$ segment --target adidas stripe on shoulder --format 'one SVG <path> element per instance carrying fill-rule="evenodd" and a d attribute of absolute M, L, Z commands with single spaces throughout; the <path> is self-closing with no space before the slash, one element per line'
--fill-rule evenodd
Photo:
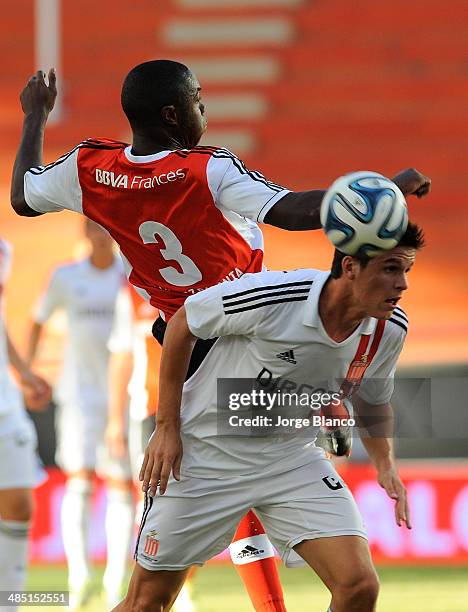
<path fill-rule="evenodd" d="M 174 151 L 175 154 L 183 158 L 187 158 L 188 156 L 193 154 L 206 155 L 218 159 L 225 159 L 230 160 L 239 173 L 243 175 L 248 175 L 251 179 L 262 183 L 275 192 L 279 192 L 285 190 L 285 187 L 284 187 L 266 179 L 263 174 L 257 171 L 252 171 L 247 168 L 242 160 L 226 148 L 206 146 L 198 146 L 192 149 Z"/>
<path fill-rule="evenodd" d="M 391 322 L 399 327 L 404 330 L 405 333 L 407 333 L 409 323 L 408 318 L 404 310 L 397 306 L 396 306 L 389 320 Z"/>
<path fill-rule="evenodd" d="M 64 154 L 55 161 L 43 166 L 32 167 L 29 170 L 32 174 L 39 175 L 63 163 L 79 149 L 111 150 L 123 149 L 129 145 L 124 142 L 101 139 L 94 139 L 90 138 L 78 144 L 71 150 Z"/>
<path fill-rule="evenodd" d="M 225 314 L 233 314 L 276 304 L 297 301 L 306 301 L 313 281 L 297 281 L 299 282 L 282 283 L 274 284 L 247 290 L 223 296 L 222 300 Z"/>

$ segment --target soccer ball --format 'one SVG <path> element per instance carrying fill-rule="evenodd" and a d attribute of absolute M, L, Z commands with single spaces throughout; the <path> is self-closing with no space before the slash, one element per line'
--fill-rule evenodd
<path fill-rule="evenodd" d="M 362 171 L 340 177 L 329 188 L 322 201 L 320 215 L 322 225 L 328 238 L 339 251 L 349 255 L 366 255 L 370 257 L 376 256 L 383 250 L 389 250 L 396 246 L 406 230 L 408 222 L 407 204 L 401 191 L 391 180 L 375 172 Z"/>

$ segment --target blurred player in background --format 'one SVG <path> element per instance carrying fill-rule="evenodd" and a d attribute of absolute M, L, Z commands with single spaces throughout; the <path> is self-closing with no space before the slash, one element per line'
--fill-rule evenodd
<path fill-rule="evenodd" d="M 320 229 L 319 209 L 324 190 L 292 192 L 266 179 L 258 172 L 249 171 L 241 160 L 224 148 L 197 146 L 207 126 L 200 85 L 194 74 L 185 65 L 167 60 L 145 62 L 131 70 L 123 84 L 121 101 L 133 133 L 132 145 L 108 139 L 88 139 L 50 165 L 42 166 L 42 145 L 47 118 L 56 98 L 56 78 L 54 69 L 49 72 L 49 85 L 41 71 L 32 77 L 21 94 L 21 102 L 25 117 L 22 137 L 13 172 L 11 203 L 18 215 L 31 216 L 67 209 L 83 214 L 106 227 L 120 246 L 129 280 L 150 303 L 159 309 L 165 321 L 159 319 L 153 332 L 159 341 L 163 340 L 165 324 L 190 295 L 218 283 L 235 279 L 246 273 L 261 271 L 263 266 L 263 237 L 257 223 L 262 222 L 290 230 Z M 284 605 L 279 580 L 271 563 L 272 550 L 267 541 L 260 551 L 238 550 L 239 568 L 256 610 L 283 611 Z M 424 195 L 429 190 L 430 180 L 410 169 L 393 178 L 404 194 Z M 198 341 L 187 376 L 193 374 L 214 342 Z M 244 521 L 241 539 L 260 536 L 258 520 L 251 513 Z M 264 555 L 266 568 L 262 575 L 258 570 Z"/>
<path fill-rule="evenodd" d="M 158 377 L 161 348 L 152 335 L 152 325 L 159 312 L 142 298 L 131 285 L 123 285 L 117 299 L 113 330 L 109 342 L 109 349 L 111 353 L 109 365 L 109 410 L 106 437 L 110 453 L 116 457 L 122 457 L 129 450 L 133 476 L 135 484 L 139 485 L 139 474 L 149 439 L 154 430 L 158 398 Z M 191 599 L 189 585 L 186 583 L 179 594 L 173 607 L 175 612 L 190 612 L 196 609 Z M 137 514 L 138 526 L 141 520 L 143 509 L 143 497 L 139 488 L 141 497 Z"/>
<path fill-rule="evenodd" d="M 64 357 L 62 374 L 56 389 L 58 407 L 56 418 L 57 440 L 57 463 L 68 477 L 62 507 L 62 534 L 69 572 L 70 605 L 78 608 L 90 595 L 90 570 L 87 551 L 88 528 L 93 477 L 95 472 L 105 478 L 108 486 L 106 522 L 107 550 L 107 564 L 103 580 L 109 608 L 119 598 L 126 574 L 133 527 L 133 503 L 131 487 L 131 475 L 128 455 L 124 454 L 117 458 L 108 456 L 104 439 L 107 421 L 109 352 L 107 346 L 113 323 L 117 295 L 124 279 L 120 260 L 115 256 L 112 239 L 106 230 L 93 221 L 85 219 L 85 235 L 90 246 L 90 255 L 84 259 L 57 267 L 36 309 L 29 338 L 28 359 L 31 364 L 37 353 L 44 326 L 54 312 L 61 309 L 66 313 L 68 324 L 67 346 Z"/>
<path fill-rule="evenodd" d="M 48 403 L 51 397 L 50 387 L 44 380 L 32 372 L 18 353 L 10 338 L 3 319 L 4 302 L 3 297 L 5 285 L 10 268 L 11 250 L 8 244 L 0 237 L 0 431 L 0 591 L 22 591 L 25 587 L 28 550 L 28 538 L 33 509 L 32 490 L 44 476 L 36 451 L 37 441 L 36 432 L 33 424 L 27 416 L 20 391 L 13 381 L 9 370 L 9 366 L 16 372 L 23 395 L 31 409 L 41 409 Z M 3 608 L 12 612 L 18 609 L 15 605 Z"/>

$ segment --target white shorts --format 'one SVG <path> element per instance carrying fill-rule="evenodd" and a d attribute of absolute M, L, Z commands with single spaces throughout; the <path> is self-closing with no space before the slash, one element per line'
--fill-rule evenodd
<path fill-rule="evenodd" d="M 86 408 L 69 404 L 61 404 L 57 406 L 56 419 L 56 432 L 57 438 L 56 461 L 58 466 L 65 472 L 69 474 L 85 469 L 94 471 L 102 477 L 123 480 L 131 480 L 131 473 L 129 457 L 115 458 L 109 454 L 105 440 L 105 433 L 107 421 L 107 413 L 100 407 L 87 406 Z"/>
<path fill-rule="evenodd" d="M 340 478 L 329 460 L 321 456 L 310 463 L 296 469 L 264 479 L 258 474 L 228 479 L 210 479 L 186 478 L 178 482 L 171 478 L 166 492 L 163 496 L 147 497 L 134 557 L 142 567 L 151 570 L 179 570 L 194 565 L 200 565 L 226 548 L 230 543 L 240 520 L 251 507 L 263 524 L 267 535 L 288 567 L 305 564 L 292 548 L 304 540 L 347 535 L 367 537 L 360 513 L 350 491 Z"/>
<path fill-rule="evenodd" d="M 25 415 L 12 430 L 5 434 L 0 436 L 0 490 L 23 488 L 29 489 L 39 485 L 45 479 L 46 475 L 36 451 L 37 447 L 37 435 L 34 425 L 30 419 Z"/>

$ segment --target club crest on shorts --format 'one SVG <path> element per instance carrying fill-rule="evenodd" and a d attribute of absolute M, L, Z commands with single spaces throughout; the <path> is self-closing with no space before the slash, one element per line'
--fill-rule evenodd
<path fill-rule="evenodd" d="M 151 557 L 155 557 L 157 553 L 159 546 L 159 541 L 156 536 L 159 533 L 155 530 L 148 532 L 145 540 L 144 553 Z"/>

